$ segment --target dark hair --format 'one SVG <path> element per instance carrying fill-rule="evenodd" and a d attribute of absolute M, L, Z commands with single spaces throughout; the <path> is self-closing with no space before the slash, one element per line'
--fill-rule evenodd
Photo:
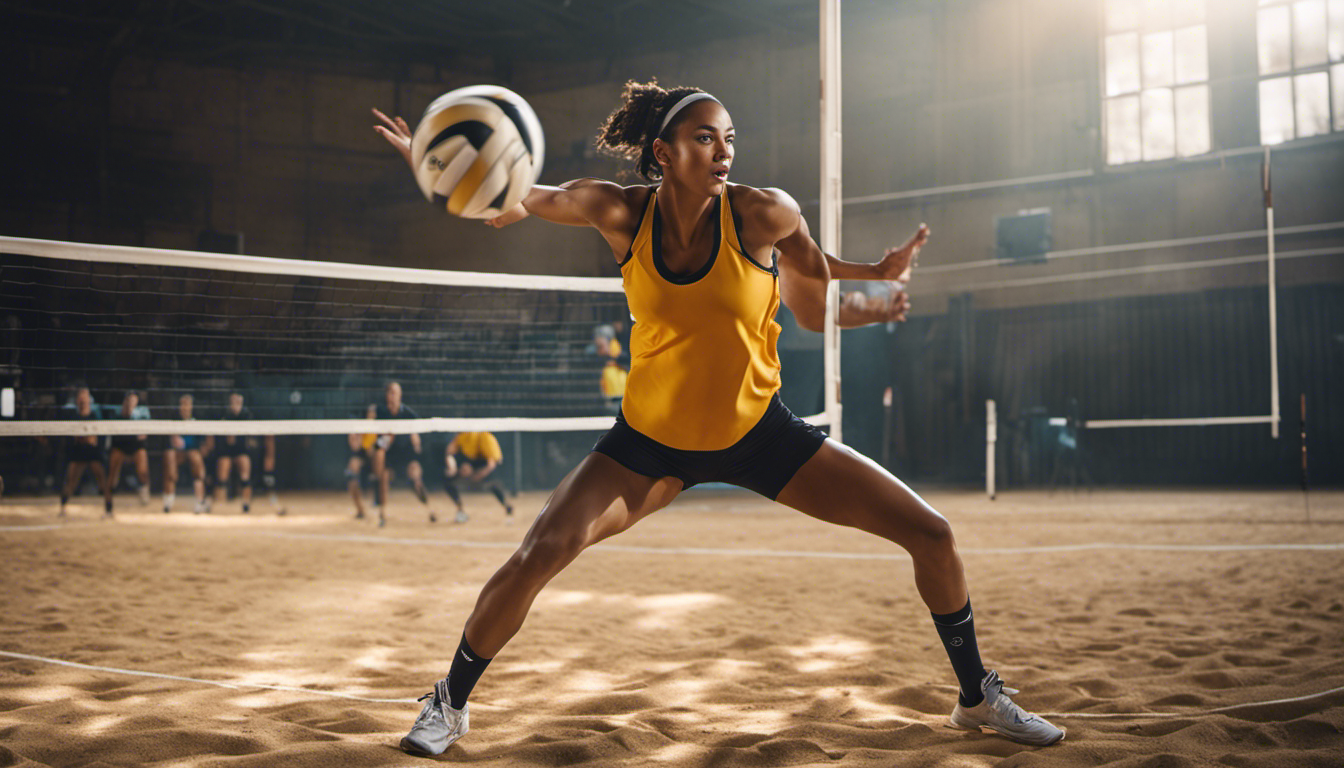
<path fill-rule="evenodd" d="M 678 114 L 662 133 L 657 131 L 667 113 L 679 100 L 693 93 L 701 93 L 703 89 L 683 86 L 664 90 L 654 79 L 647 83 L 641 83 L 631 80 L 626 83 L 622 92 L 623 104 L 610 114 L 599 130 L 596 142 L 599 149 L 615 155 L 636 161 L 636 171 L 648 181 L 656 181 L 662 178 L 662 170 L 653 153 L 653 142 L 657 137 L 667 141 L 685 114 Z"/>

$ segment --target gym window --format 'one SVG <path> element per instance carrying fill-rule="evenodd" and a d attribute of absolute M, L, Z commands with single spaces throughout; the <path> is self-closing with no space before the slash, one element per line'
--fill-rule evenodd
<path fill-rule="evenodd" d="M 1194 156 L 1211 151 L 1209 104 L 1207 26 L 1205 22 L 1205 0 L 1104 0 L 1103 79 L 1103 117 L 1106 163 L 1112 165 Z"/>
<path fill-rule="evenodd" d="M 1344 130 L 1344 62 L 1344 25 L 1344 0 L 1260 0 L 1257 15 L 1257 51 L 1258 55 L 1260 142 L 1267 145 Z"/>

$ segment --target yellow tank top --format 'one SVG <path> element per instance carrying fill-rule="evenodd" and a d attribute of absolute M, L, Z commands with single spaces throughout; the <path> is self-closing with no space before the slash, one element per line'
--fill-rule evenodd
<path fill-rule="evenodd" d="M 456 440 L 458 450 L 469 459 L 502 462 L 502 451 L 497 439 L 491 432 L 464 432 L 457 435 Z"/>
<path fill-rule="evenodd" d="M 375 433 L 365 433 L 361 439 L 361 446 L 364 451 L 371 453 L 379 435 Z"/>
<path fill-rule="evenodd" d="M 621 266 L 623 284 L 634 323 L 630 339 L 631 361 L 622 412 L 629 426 L 663 445 L 680 450 L 718 450 L 734 445 L 759 421 L 780 385 L 780 366 L 776 346 L 781 327 L 773 320 L 779 305 L 777 269 L 765 270 L 742 252 L 726 191 L 713 203 L 718 247 L 704 267 L 689 275 L 672 274 L 661 258 L 661 224 L 655 192 L 651 194 L 627 259 Z"/>

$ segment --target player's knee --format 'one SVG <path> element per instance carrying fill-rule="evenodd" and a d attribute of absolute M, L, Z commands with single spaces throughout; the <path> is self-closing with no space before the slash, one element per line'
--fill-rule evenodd
<path fill-rule="evenodd" d="M 551 573 L 558 571 L 578 556 L 588 543 L 583 536 L 571 533 L 558 531 L 541 535 L 525 546 L 522 552 L 523 565 L 527 570 Z"/>
<path fill-rule="evenodd" d="M 943 557 L 955 554 L 956 549 L 955 538 L 952 528 L 948 520 L 940 515 L 931 515 L 927 519 L 920 521 L 917 531 L 918 537 L 917 548 L 920 554 L 937 557 Z"/>

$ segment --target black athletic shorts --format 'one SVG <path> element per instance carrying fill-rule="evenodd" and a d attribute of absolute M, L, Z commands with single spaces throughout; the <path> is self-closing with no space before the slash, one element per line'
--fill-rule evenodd
<path fill-rule="evenodd" d="M 112 436 L 111 444 L 111 448 L 119 451 L 128 456 L 132 456 L 138 451 L 146 448 L 146 441 L 134 436 L 119 436 Z"/>
<path fill-rule="evenodd" d="M 103 446 L 95 444 L 91 445 L 82 441 L 72 441 L 67 450 L 67 462 L 91 462 L 106 463 L 107 458 Z"/>
<path fill-rule="evenodd" d="M 599 439 L 593 450 L 608 456 L 637 474 L 658 478 L 670 476 L 682 480 L 685 488 L 704 482 L 723 482 L 746 488 L 774 500 L 796 473 L 820 448 L 827 436 L 824 432 L 794 416 L 775 394 L 761 419 L 734 445 L 722 450 L 699 451 L 679 450 L 665 446 L 631 428 L 620 413 L 612 429 Z"/>
<path fill-rule="evenodd" d="M 214 454 L 216 458 L 230 458 L 248 455 L 246 438 L 241 436 L 237 436 L 235 441 L 231 446 L 227 441 L 227 437 L 216 437 L 215 446 Z"/>
<path fill-rule="evenodd" d="M 363 462 L 365 466 L 371 466 L 372 462 L 372 456 L 362 446 L 360 448 L 350 451 L 349 458 L 358 458 Z"/>
<path fill-rule="evenodd" d="M 398 435 L 386 452 L 385 461 L 385 467 L 393 469 L 405 468 L 412 461 L 420 461 L 421 455 L 413 449 L 408 435 Z"/>

